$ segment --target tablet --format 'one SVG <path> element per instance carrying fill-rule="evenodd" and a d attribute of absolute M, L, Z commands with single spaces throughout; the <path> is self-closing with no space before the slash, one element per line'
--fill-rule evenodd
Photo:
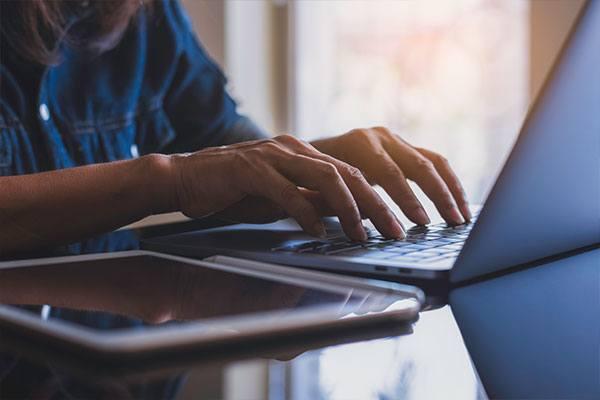
<path fill-rule="evenodd" d="M 423 300 L 423 293 L 415 287 L 390 283 L 375 282 L 252 262 L 235 263 L 226 258 L 202 261 L 144 251 L 129 251 L 116 253 L 18 261 L 0 263 L 0 333 L 3 343 L 9 337 L 99 362 L 115 362 L 119 364 L 187 354 L 199 356 L 272 343 L 300 340 L 304 337 L 327 333 L 340 333 L 348 330 L 380 324 L 396 325 L 409 324 L 416 320 Z"/>

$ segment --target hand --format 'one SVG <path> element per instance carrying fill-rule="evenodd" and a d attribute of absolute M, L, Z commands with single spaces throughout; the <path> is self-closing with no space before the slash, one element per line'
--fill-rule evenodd
<path fill-rule="evenodd" d="M 338 216 L 343 229 L 347 236 L 354 240 L 366 240 L 366 234 L 361 222 L 362 216 L 369 218 L 381 233 L 387 237 L 398 238 L 405 236 L 401 225 L 389 208 L 369 184 L 359 169 L 318 151 L 314 147 L 291 136 L 284 135 L 273 139 L 247 142 L 233 145 L 210 148 L 195 153 L 171 156 L 170 169 L 175 181 L 174 200 L 175 207 L 191 217 L 201 217 L 227 209 L 236 204 L 246 204 L 254 198 L 263 198 L 276 205 L 288 215 L 296 219 L 305 232 L 318 236 L 324 236 L 325 232 L 315 201 L 310 200 L 315 194 Z"/>
<path fill-rule="evenodd" d="M 444 157 L 429 150 L 414 147 L 385 128 L 378 127 L 369 129 L 357 129 L 337 137 L 316 141 L 312 143 L 319 150 L 358 168 L 367 176 L 372 183 L 379 184 L 390 196 L 412 222 L 422 225 L 428 224 L 430 219 L 408 184 L 407 179 L 415 181 L 432 201 L 443 218 L 449 225 L 458 225 L 470 220 L 471 216 L 465 194 L 460 182 Z"/>

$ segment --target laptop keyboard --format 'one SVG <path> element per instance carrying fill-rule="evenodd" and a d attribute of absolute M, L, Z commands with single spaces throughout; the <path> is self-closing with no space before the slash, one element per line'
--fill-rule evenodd
<path fill-rule="evenodd" d="M 273 249 L 273 251 L 281 251 L 308 254 L 331 255 L 349 257 L 365 257 L 389 261 L 400 261 L 421 264 L 427 264 L 446 259 L 456 259 L 473 225 L 472 223 L 452 227 L 443 223 L 429 226 L 415 226 L 406 231 L 406 236 L 403 240 L 387 239 L 374 230 L 366 229 L 368 240 L 364 242 L 356 242 L 348 240 L 343 234 L 325 239 L 299 243 Z"/>

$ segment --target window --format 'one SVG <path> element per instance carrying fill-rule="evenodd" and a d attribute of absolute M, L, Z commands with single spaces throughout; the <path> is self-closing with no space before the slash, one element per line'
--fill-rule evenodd
<path fill-rule="evenodd" d="M 472 202 L 483 201 L 518 131 L 528 105 L 529 3 L 521 0 L 465 0 L 445 1 L 354 0 L 350 1 L 298 1 L 290 3 L 292 16 L 292 111 L 293 131 L 308 140 L 323 136 L 338 134 L 353 128 L 383 125 L 398 133 L 412 143 L 443 153 L 450 161 L 461 178 Z"/>

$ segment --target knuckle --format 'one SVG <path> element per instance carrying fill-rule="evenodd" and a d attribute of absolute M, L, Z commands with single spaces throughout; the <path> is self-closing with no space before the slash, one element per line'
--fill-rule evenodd
<path fill-rule="evenodd" d="M 363 173 L 360 169 L 353 166 L 347 166 L 346 168 L 346 172 L 349 178 L 356 181 L 363 181 L 364 179 Z"/>
<path fill-rule="evenodd" d="M 381 126 L 377 126 L 371 129 L 378 133 L 379 136 L 385 138 L 385 139 L 389 139 L 395 136 L 388 128 Z"/>
<path fill-rule="evenodd" d="M 276 140 L 281 143 L 288 145 L 299 145 L 303 143 L 301 140 L 294 136 L 290 134 L 284 134 L 276 137 Z"/>
<path fill-rule="evenodd" d="M 442 155 L 437 153 L 433 153 L 433 157 L 438 165 L 447 166 L 449 165 L 449 162 L 447 158 Z"/>
<path fill-rule="evenodd" d="M 372 127 L 371 129 L 381 134 L 383 134 L 387 135 L 391 134 L 390 130 L 387 128 L 383 126 L 374 126 L 376 127 Z"/>
<path fill-rule="evenodd" d="M 339 175 L 337 169 L 332 163 L 326 162 L 325 163 L 324 161 L 319 163 L 319 169 L 321 173 L 321 174 L 331 179 L 336 179 Z"/>
<path fill-rule="evenodd" d="M 274 140 L 272 139 L 266 139 L 266 140 L 260 143 L 259 147 L 267 151 L 280 151 L 281 149 L 280 145 Z"/>
<path fill-rule="evenodd" d="M 402 178 L 402 173 L 398 166 L 393 163 L 389 162 L 383 165 L 380 170 L 382 175 L 389 178 L 398 178 L 396 177 Z"/>
<path fill-rule="evenodd" d="M 431 173 L 434 169 L 433 163 L 431 161 L 424 157 L 416 157 L 413 163 L 417 170 L 423 173 Z"/>
<path fill-rule="evenodd" d="M 350 131 L 349 130 L 348 135 L 354 138 L 362 140 L 370 140 L 372 135 L 372 133 L 367 129 L 354 129 Z"/>

